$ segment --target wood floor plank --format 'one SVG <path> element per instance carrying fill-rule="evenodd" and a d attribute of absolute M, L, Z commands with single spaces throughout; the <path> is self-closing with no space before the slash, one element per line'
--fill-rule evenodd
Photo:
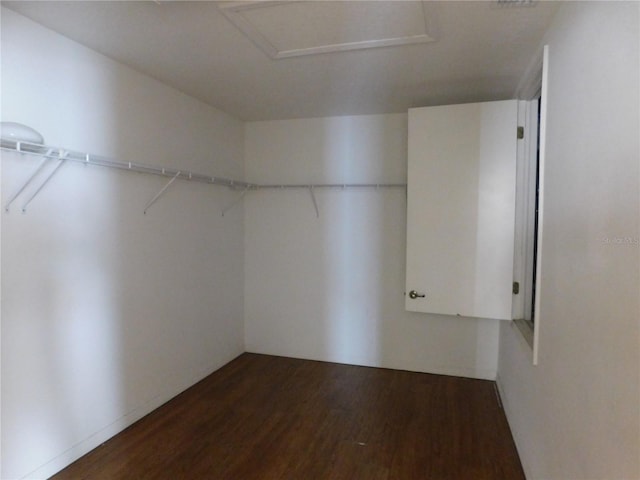
<path fill-rule="evenodd" d="M 524 476 L 505 416 L 497 400 L 493 382 L 487 381 L 336 364 L 245 353 L 54 476 L 54 480 L 79 479 L 134 479 L 323 480 L 409 480 L 413 479 L 452 480 L 520 480 Z"/>

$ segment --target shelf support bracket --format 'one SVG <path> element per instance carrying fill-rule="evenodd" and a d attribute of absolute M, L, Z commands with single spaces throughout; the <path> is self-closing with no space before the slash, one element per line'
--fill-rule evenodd
<path fill-rule="evenodd" d="M 316 215 L 317 218 L 319 218 L 319 210 L 317 202 L 313 188 L 314 188 L 312 184 L 308 187 L 309 193 L 310 195 L 312 200 Z"/>
<path fill-rule="evenodd" d="M 47 177 L 25 203 L 22 208 L 22 213 L 26 213 L 27 207 L 35 198 L 63 165 L 66 163 L 68 152 L 60 150 L 58 156 L 60 161 Z"/>
<path fill-rule="evenodd" d="M 177 178 L 181 175 L 181 171 L 177 171 L 177 172 L 163 187 L 145 206 L 143 212 L 146 216 L 147 211 L 165 192 Z"/>
<path fill-rule="evenodd" d="M 243 199 L 249 189 L 249 186 L 246 186 L 238 197 L 228 205 L 222 209 L 222 215 L 224 218 L 224 215 Z"/>
<path fill-rule="evenodd" d="M 51 155 L 52 151 L 50 148 L 45 155 L 43 159 L 39 165 L 33 173 L 8 201 L 5 206 L 5 211 L 9 212 L 11 205 L 30 184 L 43 169 L 49 160 L 48 156 Z"/>

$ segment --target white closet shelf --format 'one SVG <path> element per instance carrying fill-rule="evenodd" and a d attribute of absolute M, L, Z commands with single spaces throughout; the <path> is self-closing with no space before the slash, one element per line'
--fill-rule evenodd
<path fill-rule="evenodd" d="M 354 188 L 406 188 L 407 184 L 405 183 L 322 183 L 320 184 L 252 184 L 249 189 L 307 189 L 311 188 L 316 189 L 331 189 Z"/>
<path fill-rule="evenodd" d="M 38 156 L 48 159 L 59 160 L 63 158 L 67 161 L 89 165 L 94 165 L 162 176 L 171 178 L 175 177 L 185 180 L 224 186 L 233 188 L 242 189 L 252 185 L 246 182 L 220 177 L 211 176 L 174 168 L 167 168 L 117 160 L 102 156 L 51 146 L 1 139 L 0 149 Z"/>
<path fill-rule="evenodd" d="M 308 189 L 312 196 L 317 215 L 319 215 L 313 191 L 315 189 L 378 188 L 406 188 L 406 183 L 345 183 L 291 184 L 260 184 L 221 177 L 206 175 L 176 168 L 160 167 L 118 160 L 102 156 L 51 146 L 7 139 L 1 139 L 0 144 L 1 150 L 41 157 L 43 161 L 32 175 L 10 199 L 4 207 L 7 212 L 11 204 L 25 189 L 41 171 L 49 160 L 58 160 L 59 162 L 21 209 L 25 212 L 27 206 L 65 162 L 72 162 L 87 165 L 92 165 L 166 177 L 171 180 L 148 202 L 144 209 L 144 213 L 155 203 L 171 184 L 177 179 L 227 187 L 236 190 L 241 190 L 242 194 L 237 200 L 223 210 L 223 214 L 239 201 L 249 191 L 272 189 Z"/>

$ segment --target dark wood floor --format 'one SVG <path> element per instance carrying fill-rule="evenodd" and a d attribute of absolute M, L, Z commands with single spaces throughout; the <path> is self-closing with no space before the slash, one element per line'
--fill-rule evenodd
<path fill-rule="evenodd" d="M 391 370 L 360 367 L 244 353 L 235 360 L 60 472 L 54 479 L 283 479 L 290 480 L 335 479 L 356 480 L 398 479 L 517 480 L 525 477 L 505 417 L 498 402 L 493 382 Z"/>

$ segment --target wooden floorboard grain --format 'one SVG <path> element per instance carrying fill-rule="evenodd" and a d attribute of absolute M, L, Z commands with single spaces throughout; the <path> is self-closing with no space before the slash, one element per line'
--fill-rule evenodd
<path fill-rule="evenodd" d="M 79 479 L 126 479 L 325 480 L 407 480 L 418 479 L 441 480 L 520 480 L 524 476 L 505 416 L 497 400 L 493 382 L 487 381 L 302 360 L 246 353 L 142 419 L 54 476 L 54 480 Z"/>

